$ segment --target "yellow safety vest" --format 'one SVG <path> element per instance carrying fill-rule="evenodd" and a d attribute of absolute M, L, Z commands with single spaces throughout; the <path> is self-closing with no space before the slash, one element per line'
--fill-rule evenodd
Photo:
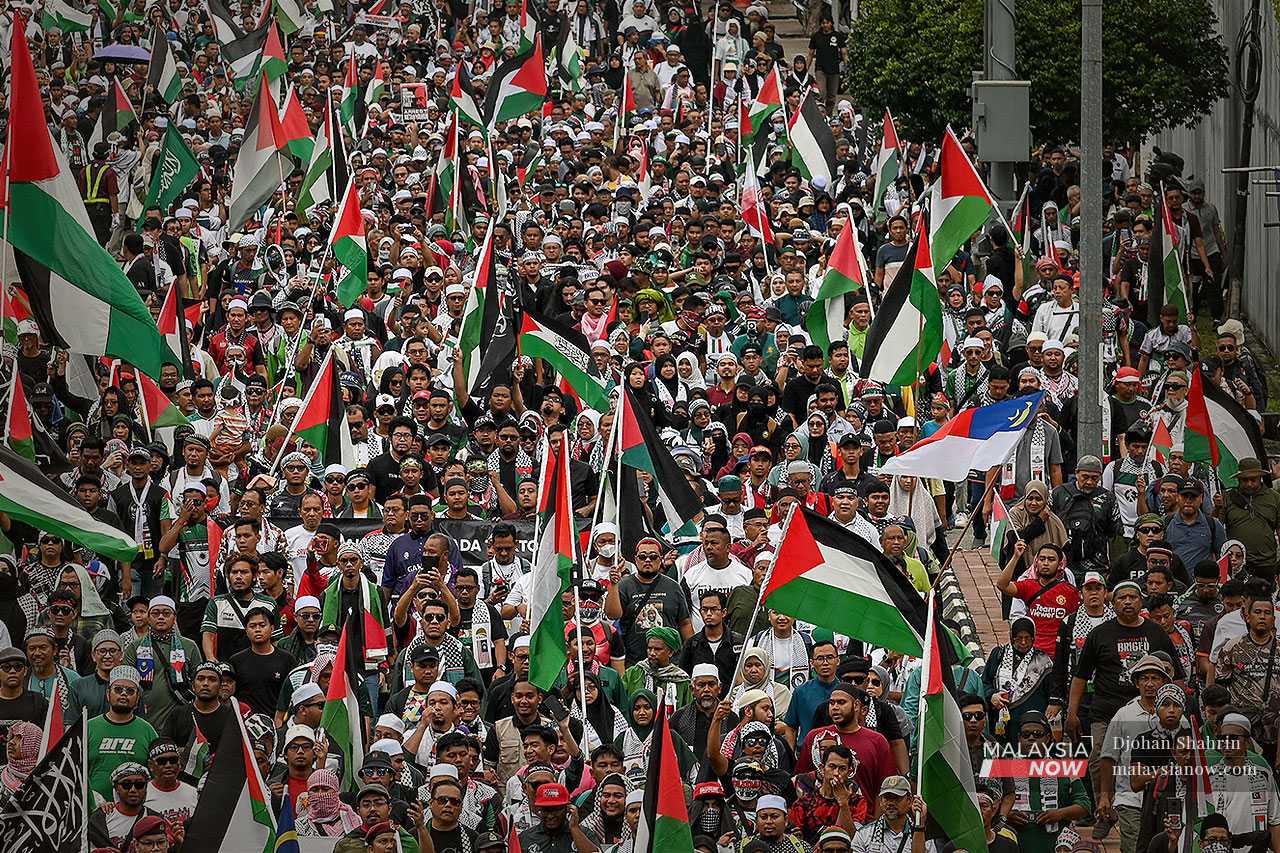
<path fill-rule="evenodd" d="M 84 204 L 110 204 L 110 198 L 100 195 L 102 182 L 107 172 L 111 167 L 109 165 L 101 167 L 95 179 L 92 176 L 92 166 L 86 166 L 86 192 L 84 200 Z"/>

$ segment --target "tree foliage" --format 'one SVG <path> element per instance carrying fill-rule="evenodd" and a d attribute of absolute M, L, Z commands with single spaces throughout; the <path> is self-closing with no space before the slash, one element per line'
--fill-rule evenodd
<path fill-rule="evenodd" d="M 947 123 L 969 125 L 971 72 L 982 67 L 983 0 L 943 0 L 924 4 L 908 0 L 863 0 L 849 43 L 849 89 L 873 118 L 888 106 L 907 138 L 937 139 Z M 1228 91 L 1227 54 L 1210 0 L 1132 0 L 1104 5 L 1103 122 L 1107 138 L 1137 142 L 1166 128 L 1194 124 Z M 1073 141 L 1079 139 L 1080 0 L 1017 0 L 1017 66 L 1019 76 L 1031 81 L 1031 123 L 1034 142 Z"/>

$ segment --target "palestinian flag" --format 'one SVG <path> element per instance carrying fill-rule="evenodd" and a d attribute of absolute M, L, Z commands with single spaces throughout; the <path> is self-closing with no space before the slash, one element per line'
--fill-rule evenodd
<path fill-rule="evenodd" d="M 1249 457 L 1264 461 L 1267 457 L 1257 420 L 1227 392 L 1211 382 L 1205 382 L 1201 371 L 1193 367 L 1187 400 L 1188 406 L 1184 420 L 1183 443 L 1184 459 L 1188 462 L 1211 462 L 1217 477 L 1226 487 L 1235 487 L 1240 459 Z"/>
<path fill-rule="evenodd" d="M 532 49 L 535 43 L 538 29 L 538 18 L 531 12 L 529 0 L 521 0 L 520 21 L 520 35 L 517 53 L 523 53 Z"/>
<path fill-rule="evenodd" d="M 49 698 L 38 754 L 39 759 L 43 759 L 48 753 L 51 748 L 55 747 L 62 738 L 66 730 L 66 724 L 64 714 L 68 700 L 66 679 L 58 677 L 54 679 L 51 694 Z"/>
<path fill-rule="evenodd" d="M 280 117 L 282 135 L 277 141 L 277 145 L 294 157 L 301 164 L 309 164 L 315 144 L 306 115 L 295 88 L 291 86 L 286 94 L 283 112 Z"/>
<path fill-rule="evenodd" d="M 355 456 L 338 381 L 338 375 L 332 348 L 323 361 L 317 374 L 290 429 L 290 435 L 296 436 L 319 451 L 319 458 L 325 465 L 337 463 L 345 465 L 349 469 L 355 467 Z"/>
<path fill-rule="evenodd" d="M 865 289 L 869 278 L 856 229 L 851 218 L 847 218 L 838 236 L 816 296 L 806 315 L 805 325 L 812 343 L 821 347 L 826 354 L 832 342 L 847 340 L 847 295 Z"/>
<path fill-rule="evenodd" d="M 178 426 L 190 423 L 189 419 L 184 415 L 155 381 L 143 374 L 138 374 L 138 379 L 141 406 L 146 425 L 149 431 L 159 427 Z"/>
<path fill-rule="evenodd" d="M 535 34 L 532 47 L 528 52 L 520 53 L 499 65 L 493 72 L 488 86 L 483 112 L 486 125 L 491 129 L 501 122 L 519 117 L 540 110 L 547 95 L 547 79 L 540 34 Z"/>
<path fill-rule="evenodd" d="M 632 391 L 624 386 L 624 392 L 619 396 L 617 420 L 621 432 L 617 444 L 623 468 L 623 499 L 620 506 L 624 506 L 629 510 L 639 506 L 639 500 L 627 501 L 626 469 L 642 470 L 648 473 L 657 492 L 657 504 L 665 519 L 667 530 L 662 532 L 674 535 L 694 526 L 702 511 L 701 502 L 688 483 L 683 471 L 676 463 L 666 444 L 662 440 L 646 409 L 638 404 Z"/>
<path fill-rule="evenodd" d="M 990 522 L 992 526 L 992 538 L 990 548 L 990 553 L 998 568 L 1003 568 L 1003 563 L 1001 557 L 1006 536 L 1012 526 L 1008 519 L 1008 511 L 997 489 L 993 491 L 993 508 Z"/>
<path fill-rule="evenodd" d="M 299 31 L 306 16 L 306 12 L 298 0 L 272 0 L 275 22 L 284 35 L 289 36 Z"/>
<path fill-rule="evenodd" d="M 266 46 L 270 27 L 261 27 L 251 33 L 237 36 L 229 42 L 223 42 L 222 54 L 234 87 L 240 92 L 245 92 L 252 84 L 256 84 L 257 78 L 264 69 Z"/>
<path fill-rule="evenodd" d="M 109 0 L 98 0 L 97 5 L 102 12 L 107 22 L 111 22 L 113 30 L 117 19 L 124 23 L 135 23 L 143 20 L 141 14 L 132 10 L 125 1 L 117 5 Z"/>
<path fill-rule="evenodd" d="M 886 219 L 891 213 L 885 205 L 885 198 L 894 185 L 901 171 L 900 152 L 901 146 L 891 114 L 887 108 L 883 118 L 883 125 L 880 149 L 875 161 L 874 170 L 876 180 L 871 209 L 874 215 L 883 209 Z"/>
<path fill-rule="evenodd" d="M 941 349 L 943 337 L 941 304 L 934 276 L 930 247 L 925 230 L 925 218 L 922 216 L 916 238 L 886 291 L 880 307 L 868 331 L 862 362 L 864 376 L 892 385 L 903 386 L 914 384 L 920 371 L 936 359 Z"/>
<path fill-rule="evenodd" d="M 46 343 L 77 353 L 118 356 L 128 359 L 149 375 L 158 376 L 162 363 L 176 363 L 176 358 L 165 345 L 146 306 L 113 257 L 98 243 L 74 176 L 44 121 L 44 108 L 23 27 L 12 27 L 12 58 L 8 174 L 0 183 L 7 184 L 6 236 L 33 313 Z"/>
<path fill-rule="evenodd" d="M 925 604 L 908 577 L 875 546 L 840 525 L 802 507 L 792 513 L 779 546 L 772 573 L 761 599 L 764 605 L 798 619 L 911 656 L 922 655 L 922 639 L 926 626 Z"/>
<path fill-rule="evenodd" d="M 159 331 L 172 351 L 178 354 L 183 370 L 183 378 L 193 378 L 194 373 L 190 348 L 190 340 L 186 326 L 189 317 L 180 310 L 182 301 L 176 280 L 169 287 L 156 320 Z M 193 308 L 199 310 L 199 302 Z"/>
<path fill-rule="evenodd" d="M 209 767 L 195 810 L 187 824 L 187 830 L 191 834 L 182 846 L 189 853 L 274 853 L 276 845 L 276 827 L 270 799 L 271 793 L 260 773 L 238 703 L 233 702 L 216 752 Z M 331 684 L 340 680 L 336 666 Z M 334 742 L 336 731 L 329 730 L 330 741 Z"/>
<path fill-rule="evenodd" d="M 676 755 L 665 701 L 659 703 L 653 728 L 654 739 L 650 747 L 641 816 L 635 832 L 634 853 L 682 853 L 693 850 L 693 839 L 685 798 L 683 781 Z"/>
<path fill-rule="evenodd" d="M 0 511 L 41 531 L 52 533 L 81 545 L 101 555 L 127 563 L 132 561 L 138 550 L 138 544 L 125 533 L 92 517 L 59 485 L 48 479 L 36 465 L 5 447 L 0 447 Z"/>
<path fill-rule="evenodd" d="M 357 782 L 365 751 L 362 716 L 357 698 L 363 666 L 353 648 L 353 638 L 364 630 L 363 619 L 359 611 L 353 609 L 348 616 L 341 633 L 320 724 L 328 735 L 330 743 L 338 747 L 343 756 L 343 788 L 353 788 Z"/>
<path fill-rule="evenodd" d="M 928 624 L 922 664 L 922 694 L 919 737 L 920 751 L 919 795 L 928 804 L 929 817 L 956 848 L 976 853 L 987 853 L 986 830 L 977 802 L 974 780 L 975 774 L 965 736 L 964 724 L 955 696 L 955 687 L 952 681 L 952 667 L 956 663 L 953 644 L 947 638 L 948 633 L 938 619 L 936 595 L 931 594 L 928 610 Z"/>
<path fill-rule="evenodd" d="M 454 185 L 457 179 L 457 155 L 459 131 L 459 120 L 456 114 L 449 116 L 443 142 L 438 155 L 428 191 L 428 203 L 425 216 L 429 219 L 436 210 L 438 201 L 441 209 L 447 210 L 451 203 Z"/>
<path fill-rule="evenodd" d="M 749 168 L 744 178 L 744 185 L 740 201 L 741 216 L 750 233 L 768 246 L 775 242 L 767 208 L 761 197 L 757 178 Z"/>
<path fill-rule="evenodd" d="M 480 107 L 475 100 L 474 89 L 464 63 L 460 63 L 457 67 L 453 80 L 450 96 L 450 107 L 460 120 L 480 130 L 487 135 L 489 129 L 482 116 Z"/>
<path fill-rule="evenodd" d="M 941 173 L 931 186 L 929 243 L 931 253 L 944 267 L 950 263 L 955 254 L 985 223 L 995 209 L 995 204 L 972 163 L 949 126 L 942 141 L 940 160 Z"/>
<path fill-rule="evenodd" d="M 541 358 L 566 379 L 586 405 L 602 413 L 609 411 L 608 387 L 605 382 L 591 374 L 592 363 L 581 333 L 558 320 L 542 316 L 527 307 L 523 313 L 519 344 L 522 352 L 534 358 Z"/>
<path fill-rule="evenodd" d="M 354 52 L 348 58 L 342 84 L 342 94 L 338 109 L 339 115 L 343 126 L 351 135 L 353 139 L 358 138 L 357 127 L 357 105 L 360 101 L 359 94 L 359 80 Z"/>
<path fill-rule="evenodd" d="M 1163 466 L 1165 465 L 1174 445 L 1173 437 L 1163 417 L 1156 417 L 1150 445 L 1154 450 L 1154 459 Z"/>
<path fill-rule="evenodd" d="M 309 212 L 317 205 L 323 202 L 332 201 L 327 173 L 333 164 L 333 151 L 330 144 L 333 130 L 330 119 L 330 111 L 326 111 L 313 142 L 310 156 L 303 164 L 303 180 L 299 190 L 295 210 L 301 219 L 306 219 Z"/>
<path fill-rule="evenodd" d="M 10 449 L 19 455 L 31 461 L 35 461 L 36 456 L 31 416 L 21 378 L 15 374 L 11 379 L 11 389 L 5 424 L 6 441 Z"/>
<path fill-rule="evenodd" d="M 791 148 L 790 161 L 800 172 L 803 178 L 811 183 L 816 178 L 825 179 L 827 189 L 831 187 L 835 171 L 835 141 L 829 126 L 812 94 L 808 92 L 803 99 L 800 108 L 790 117 L 789 138 Z"/>
<path fill-rule="evenodd" d="M 516 164 L 516 175 L 518 184 L 522 189 L 530 178 L 543 163 L 542 148 L 535 142 L 529 144 L 522 153 Z"/>
<path fill-rule="evenodd" d="M 480 377 L 480 370 L 488 338 L 484 332 L 487 324 L 491 336 L 497 315 L 500 296 L 495 277 L 493 243 L 495 220 L 491 220 L 481 247 L 479 259 L 474 273 L 475 277 L 467 296 L 458 345 L 463 362 L 463 373 L 468 391 L 475 387 Z"/>
<path fill-rule="evenodd" d="M 584 73 L 582 65 L 582 52 L 573 35 L 572 27 L 564 26 L 561 30 L 561 40 L 556 49 L 556 60 L 555 67 L 557 76 L 562 83 L 561 90 L 567 89 L 571 93 L 578 93 L 584 91 Z"/>
<path fill-rule="evenodd" d="M 364 94 L 364 104 L 367 112 L 368 107 L 378 104 L 387 93 L 387 68 L 386 63 L 376 62 L 372 77 L 366 86 Z"/>
<path fill-rule="evenodd" d="M 237 18 L 221 0 L 204 0 L 210 19 L 213 24 L 216 38 L 224 48 L 243 38 L 245 34 L 240 25 Z"/>
<path fill-rule="evenodd" d="M 55 27 L 61 29 L 64 34 L 75 33 L 87 33 L 92 26 L 93 18 L 92 14 L 73 7 L 62 0 L 46 0 L 41 17 L 41 24 L 44 31 Z"/>
<path fill-rule="evenodd" d="M 113 132 L 125 133 L 129 127 L 138 123 L 138 119 L 129 99 L 118 78 L 114 78 L 112 84 L 112 97 L 108 102 L 104 103 L 98 120 L 88 142 L 88 146 L 91 151 L 97 143 L 106 142 Z"/>
<path fill-rule="evenodd" d="M 273 83 L 283 78 L 288 69 L 288 64 L 279 30 L 274 23 L 265 24 L 266 34 L 263 44 L 260 64 L 258 70 L 267 76 L 268 80 Z"/>
<path fill-rule="evenodd" d="M 344 266 L 344 276 L 337 281 L 336 292 L 338 300 L 347 309 L 367 290 L 368 272 L 368 250 L 358 191 L 354 182 L 350 182 L 344 194 L 342 203 L 335 220 L 330 239 L 331 254 Z"/>
<path fill-rule="evenodd" d="M 1165 185 L 1161 184 L 1152 238 L 1148 274 L 1149 305 L 1155 303 L 1157 311 L 1168 303 L 1178 308 L 1178 322 L 1186 325 L 1190 306 L 1182 257 L 1180 233 L 1164 200 Z M 1155 262 L 1158 251 L 1160 262 Z"/>
<path fill-rule="evenodd" d="M 759 92 L 749 105 L 744 99 L 740 99 L 740 124 L 739 128 L 740 148 L 746 150 L 760 131 L 768 125 L 774 113 L 782 108 L 784 99 L 783 88 L 777 66 L 774 65 L 772 72 L 764 79 Z"/>
<path fill-rule="evenodd" d="M 227 226 L 233 230 L 238 229 L 268 201 L 292 171 L 292 165 L 282 152 L 285 133 L 269 89 L 268 81 L 265 75 L 259 78 L 258 93 L 249 112 L 242 143 L 235 163 Z"/>
<path fill-rule="evenodd" d="M 17 343 L 17 326 L 21 321 L 34 318 L 30 301 L 20 286 L 0 283 L 0 311 L 3 317 L 3 339 L 12 345 Z M 13 262 L 12 247 L 7 243 L 0 243 L 0 249 L 9 256 L 7 260 Z M 16 270 L 16 263 L 10 263 L 7 269 Z"/>
<path fill-rule="evenodd" d="M 549 690 L 566 664 L 565 624 L 561 596 L 571 586 L 571 573 L 578 553 L 569 470 L 570 459 L 567 433 L 562 432 L 558 443 L 544 449 L 538 501 L 538 539 L 532 568 L 533 578 L 529 592 L 528 623 L 530 634 L 530 659 L 529 680 L 544 691 Z"/>
<path fill-rule="evenodd" d="M 1029 181 L 1024 184 L 1022 194 L 1012 213 L 1010 224 L 1011 230 L 1011 245 L 1017 245 L 1021 250 L 1021 263 L 1024 282 L 1036 280 L 1035 261 L 1032 250 L 1032 233 L 1030 187 Z M 1113 244 L 1118 248 L 1119 238 L 1113 240 Z M 1006 287 L 1013 286 L 1006 283 Z"/>

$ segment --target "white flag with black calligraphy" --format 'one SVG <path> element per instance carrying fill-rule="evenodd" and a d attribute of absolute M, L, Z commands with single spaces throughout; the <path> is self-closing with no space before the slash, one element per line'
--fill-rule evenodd
<path fill-rule="evenodd" d="M 87 830 L 85 736 L 86 715 L 82 715 L 80 724 L 71 729 L 49 752 L 20 787 L 0 802 L 0 850 L 28 853 L 81 853 L 87 850 Z"/>

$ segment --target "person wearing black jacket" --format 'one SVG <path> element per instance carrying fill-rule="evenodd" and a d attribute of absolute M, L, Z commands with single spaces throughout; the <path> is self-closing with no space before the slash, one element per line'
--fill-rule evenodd
<path fill-rule="evenodd" d="M 1067 564 L 1077 568 L 1094 568 L 1103 569 L 1107 566 L 1109 542 L 1123 530 L 1114 492 L 1101 488 L 1102 464 L 1096 456 L 1084 456 L 1076 463 L 1076 482 L 1056 487 L 1051 494 L 1050 507 L 1052 512 L 1060 518 L 1069 532 Z"/>
<path fill-rule="evenodd" d="M 725 623 L 727 595 L 723 590 L 706 590 L 700 594 L 697 604 L 705 626 L 682 644 L 676 663 L 683 671 L 692 673 L 697 665 L 705 663 L 714 665 L 718 671 L 722 699 L 732 682 L 737 664 L 737 657 L 744 639 L 731 631 Z"/>
<path fill-rule="evenodd" d="M 159 593 L 163 582 L 163 569 L 158 573 L 153 571 L 157 556 L 156 547 L 162 535 L 160 514 L 162 503 L 165 497 L 164 490 L 152 482 L 150 475 L 151 453 L 143 446 L 130 449 L 125 466 L 130 477 L 111 491 L 111 498 L 123 525 L 123 530 L 128 533 L 139 543 L 140 549 L 129 568 L 121 567 L 120 583 L 122 596 L 128 598 L 136 590 L 142 595 L 149 598 Z"/>

